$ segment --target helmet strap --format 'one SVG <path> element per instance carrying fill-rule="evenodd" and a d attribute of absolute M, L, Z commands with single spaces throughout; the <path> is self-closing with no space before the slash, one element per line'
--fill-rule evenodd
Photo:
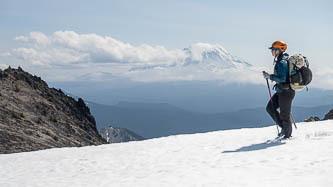
<path fill-rule="evenodd" d="M 273 64 L 274 66 L 275 64 L 279 59 L 279 58 L 282 54 L 283 53 L 281 49 L 275 49 L 275 50 L 280 52 L 277 54 L 275 54 Z"/>
<path fill-rule="evenodd" d="M 275 55 L 273 62 L 273 64 L 274 66 L 277 61 L 277 57 Z"/>

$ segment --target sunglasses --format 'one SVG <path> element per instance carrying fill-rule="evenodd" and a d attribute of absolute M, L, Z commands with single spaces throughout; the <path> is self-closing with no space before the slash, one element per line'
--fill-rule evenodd
<path fill-rule="evenodd" d="M 279 48 L 271 47 L 267 48 L 271 50 L 271 51 L 275 50 L 279 50 Z"/>

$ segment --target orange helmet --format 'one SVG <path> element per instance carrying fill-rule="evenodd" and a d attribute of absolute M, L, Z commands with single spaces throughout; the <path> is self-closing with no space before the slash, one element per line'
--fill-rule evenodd
<path fill-rule="evenodd" d="M 270 50 L 277 49 L 279 49 L 283 52 L 285 52 L 287 48 L 287 44 L 283 41 L 279 40 L 277 41 L 276 41 L 271 45 L 273 46 L 269 47 Z"/>

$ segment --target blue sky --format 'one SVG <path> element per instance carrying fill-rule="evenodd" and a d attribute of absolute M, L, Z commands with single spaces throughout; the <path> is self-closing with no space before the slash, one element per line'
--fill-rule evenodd
<path fill-rule="evenodd" d="M 28 1 L 8 0 L 0 0 L 0 20 L 1 24 L 0 35 L 0 52 L 2 52 L 22 45 L 13 39 L 19 36 L 26 36 L 31 32 L 39 32 L 49 35 L 57 31 L 73 31 L 79 34 L 86 34 L 93 33 L 99 36 L 109 36 L 120 41 L 136 46 L 143 44 L 154 46 L 159 45 L 171 50 L 184 48 L 199 42 L 222 45 L 231 53 L 255 65 L 263 66 L 272 62 L 272 58 L 267 48 L 275 39 L 285 40 L 289 46 L 288 50 L 290 53 L 299 52 L 306 54 L 315 66 L 330 65 L 333 54 L 331 50 L 333 28 L 332 19 L 333 2 L 328 0 L 310 1 L 269 1 L 265 0 L 255 1 L 245 1 L 237 0 L 233 1 L 209 0 L 170 0 L 166 1 L 152 0 L 102 0 L 98 1 L 82 0 L 59 0 L 55 1 L 47 0 L 32 0 Z"/>

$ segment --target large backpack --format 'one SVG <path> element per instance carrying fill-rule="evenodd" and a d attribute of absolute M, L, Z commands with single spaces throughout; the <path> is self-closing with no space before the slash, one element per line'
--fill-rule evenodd
<path fill-rule="evenodd" d="M 300 54 L 295 54 L 288 59 L 289 69 L 289 80 L 290 86 L 293 90 L 298 91 L 303 90 L 312 80 L 312 73 L 310 69 L 309 68 L 309 63 L 306 57 Z"/>

